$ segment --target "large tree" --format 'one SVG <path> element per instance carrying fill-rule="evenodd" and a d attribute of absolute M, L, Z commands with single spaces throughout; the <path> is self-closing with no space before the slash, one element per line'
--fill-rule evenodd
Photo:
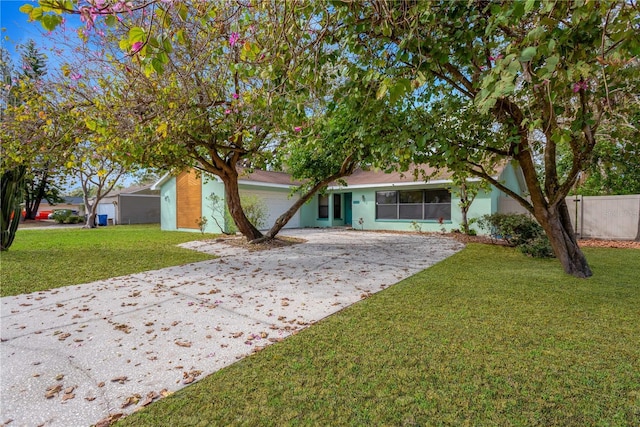
<path fill-rule="evenodd" d="M 336 54 L 336 48 L 326 48 L 322 43 L 330 24 L 321 24 L 321 16 L 328 14 L 325 4 L 295 0 L 286 2 L 257 1 L 250 4 L 228 1 L 200 2 L 196 1 L 148 2 L 138 11 L 135 6 L 110 3 L 42 2 L 40 7 L 25 5 L 22 10 L 51 30 L 60 20 L 48 13 L 54 8 L 61 11 L 81 14 L 88 31 L 105 24 L 112 29 L 107 39 L 113 45 L 114 40 L 127 55 L 119 62 L 118 87 L 111 90 L 118 100 L 115 104 L 101 103 L 112 115 L 111 123 L 125 122 L 129 140 L 119 150 L 129 152 L 148 166 L 178 169 L 192 167 L 217 176 L 224 183 L 228 210 L 241 233 L 252 241 L 263 237 L 242 211 L 238 189 L 238 166 L 263 167 L 271 165 L 275 153 L 280 154 L 289 141 L 312 128 L 318 106 L 324 102 L 325 94 L 315 95 L 337 71 L 324 67 L 326 58 Z M 350 149 L 335 170 L 318 180 L 327 183 L 350 172 L 357 162 Z M 266 237 L 272 238 L 288 219 L 286 214 L 278 220 Z M 322 184 L 306 187 L 302 199 L 307 200 Z"/>
<path fill-rule="evenodd" d="M 151 5 L 141 14 L 132 14 L 129 31 L 122 35 L 122 27 L 114 26 L 114 35 L 129 55 L 118 67 L 118 87 L 111 90 L 117 100 L 117 106 L 109 106 L 114 121 L 125 122 L 129 131 L 127 144 L 122 144 L 122 149 L 149 166 L 178 169 L 192 167 L 219 177 L 224 184 L 228 210 L 240 232 L 251 241 L 261 238 L 262 234 L 247 218 L 242 209 L 238 189 L 238 166 L 264 167 L 269 165 L 274 154 L 297 130 L 308 126 L 308 108 L 313 102 L 312 88 L 322 79 L 322 65 L 315 67 L 301 59 L 313 57 L 321 47 L 320 40 L 325 29 L 312 19 L 321 6 L 299 1 L 282 3 L 258 2 L 250 6 L 239 3 L 219 1 Z"/>
<path fill-rule="evenodd" d="M 364 2 L 335 3 L 335 18 L 341 22 L 342 31 L 336 41 L 352 52 L 358 63 L 369 63 L 377 66 L 354 68 L 354 73 L 380 82 L 379 96 L 421 95 L 426 110 L 434 99 L 452 97 L 469 100 L 480 113 L 490 114 L 495 127 L 507 137 L 483 141 L 470 147 L 454 141 L 447 142 L 426 128 L 416 140 L 419 150 L 428 150 L 430 139 L 435 138 L 442 152 L 451 159 L 450 165 L 468 170 L 511 195 L 533 214 L 544 229 L 565 271 L 577 277 L 589 277 L 592 273 L 576 241 L 565 200 L 580 173 L 591 162 L 599 128 L 606 120 L 614 131 L 622 124 L 615 116 L 617 106 L 611 92 L 619 87 L 621 72 L 636 63 L 640 52 L 638 10 L 636 2 L 622 1 L 598 2 L 558 2 L 554 1 L 496 2 L 473 0 L 468 2 L 371 0 Z M 515 159 L 523 170 L 529 198 L 513 193 L 483 169 L 479 161 L 488 155 L 501 159 Z M 562 142 L 570 147 L 571 166 L 563 177 L 558 173 L 557 148 Z M 541 162 L 543 173 L 539 177 L 536 162 Z"/>
<path fill-rule="evenodd" d="M 282 214 L 265 234 L 266 239 L 274 237 L 295 214 L 301 206 L 317 193 L 325 190 L 329 184 L 343 184 L 342 179 L 352 174 L 356 168 L 378 167 L 384 169 L 389 169 L 389 165 L 403 165 L 408 168 L 409 159 L 410 135 L 405 125 L 407 113 L 405 108 L 391 105 L 385 101 L 377 101 L 372 99 L 374 91 L 369 85 L 363 85 L 357 82 L 348 82 L 336 89 L 336 98 L 341 93 L 349 93 L 351 97 L 345 97 L 337 104 L 330 102 L 309 117 L 309 126 L 299 130 L 297 137 L 290 138 L 287 144 L 278 152 L 278 159 L 293 178 L 303 183 L 296 190 L 298 198 L 287 211 Z"/>

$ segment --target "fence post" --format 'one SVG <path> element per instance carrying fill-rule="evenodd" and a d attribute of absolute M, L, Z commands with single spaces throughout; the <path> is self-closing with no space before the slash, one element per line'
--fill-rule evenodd
<path fill-rule="evenodd" d="M 583 230 L 582 224 L 583 204 L 584 206 L 583 200 L 581 195 L 574 195 L 573 200 L 575 206 L 574 221 L 574 232 L 577 238 L 582 238 L 582 234 Z M 578 222 L 580 222 L 580 233 L 578 230 Z M 579 207 L 579 202 L 580 203 L 580 210 Z"/>

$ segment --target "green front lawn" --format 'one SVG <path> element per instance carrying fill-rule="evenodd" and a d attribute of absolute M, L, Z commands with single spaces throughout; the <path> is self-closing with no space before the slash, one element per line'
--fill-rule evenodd
<path fill-rule="evenodd" d="M 580 426 L 639 426 L 640 422 L 640 284 L 638 277 L 640 250 L 586 249 L 595 276 L 587 281 L 565 276 L 556 260 L 534 260 L 508 248 L 472 244 L 464 251 L 285 340 L 210 376 L 122 420 L 118 426 L 199 426 L 222 425 L 272 426 L 295 425 L 359 425 Z"/>
<path fill-rule="evenodd" d="M 92 229 L 71 228 L 50 230 L 26 229 L 18 231 L 14 242 L 10 249 L 0 255 L 0 296 L 22 294 L 70 285 L 74 285 L 117 276 L 204 260 L 213 258 L 211 256 L 186 249 L 178 248 L 176 244 L 214 236 L 197 233 L 161 231 L 157 225 L 153 226 L 143 225 L 139 226 L 115 226 Z"/>

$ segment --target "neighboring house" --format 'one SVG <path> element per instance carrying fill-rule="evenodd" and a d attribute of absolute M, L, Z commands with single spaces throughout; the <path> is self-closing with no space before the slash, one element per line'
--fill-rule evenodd
<path fill-rule="evenodd" d="M 415 231 L 417 227 L 423 231 L 435 231 L 461 229 L 461 217 L 459 202 L 448 171 L 444 171 L 427 181 L 414 179 L 412 171 L 401 173 L 357 170 L 354 174 L 345 178 L 346 186 L 331 185 L 325 193 L 316 195 L 298 211 L 285 228 L 351 226 L 357 229 Z M 198 221 L 202 216 L 208 219 L 205 231 L 215 233 L 221 231 L 210 217 L 215 214 L 219 224 L 225 224 L 221 214 L 212 212 L 209 194 L 215 194 L 224 200 L 224 184 L 216 177 L 191 171 L 186 171 L 177 176 L 164 175 L 153 187 L 161 190 L 161 229 L 166 230 L 199 230 Z M 287 210 L 294 200 L 290 195 L 296 185 L 286 173 L 257 170 L 249 174 L 241 174 L 239 178 L 239 194 L 255 194 L 265 201 L 269 214 L 265 228 L 271 227 L 277 217 Z M 480 191 L 467 214 L 470 219 L 497 212 L 499 201 L 507 196 L 492 186 L 490 191 Z M 525 194 L 525 185 L 521 170 L 508 162 L 497 174 L 497 179 L 518 194 Z M 429 175 L 434 170 L 426 168 Z"/>
<path fill-rule="evenodd" d="M 113 225 L 159 223 L 161 214 L 160 197 L 160 192 L 151 188 L 152 184 L 144 186 L 135 186 L 112 191 L 99 202 L 97 209 L 97 215 L 107 215 L 108 223 Z"/>
<path fill-rule="evenodd" d="M 59 210 L 66 210 L 77 211 L 79 216 L 84 216 L 85 214 L 84 203 L 82 197 L 62 196 L 63 201 L 59 203 L 50 204 L 48 200 L 44 199 L 40 203 L 37 215 L 39 219 L 47 219 L 48 215 L 49 214 Z"/>

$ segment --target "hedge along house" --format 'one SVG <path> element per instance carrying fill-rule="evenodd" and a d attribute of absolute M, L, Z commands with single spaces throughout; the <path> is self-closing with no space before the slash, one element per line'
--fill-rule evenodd
<path fill-rule="evenodd" d="M 439 171 L 428 181 L 414 179 L 413 170 L 403 173 L 358 170 L 344 179 L 346 186 L 332 185 L 322 194 L 317 194 L 297 212 L 285 228 L 350 226 L 364 230 L 435 231 L 460 229 L 462 217 L 457 194 L 449 171 Z M 192 171 L 186 171 L 174 177 L 166 175 L 154 186 L 161 189 L 161 226 L 163 230 L 201 230 L 198 224 L 201 217 L 207 218 L 205 232 L 218 233 L 222 232 L 217 224 L 224 224 L 224 216 L 220 209 L 213 211 L 209 195 L 214 194 L 224 203 L 224 185 L 217 177 Z M 262 228 L 269 229 L 278 217 L 287 210 L 295 200 L 292 191 L 297 185 L 287 173 L 256 170 L 252 173 L 239 176 L 239 190 L 241 195 L 255 195 L 264 201 L 268 212 L 266 224 Z M 487 191 L 480 191 L 467 213 L 469 220 L 499 211 L 499 202 L 509 197 L 493 186 Z M 524 194 L 525 185 L 521 170 L 511 163 L 507 163 L 497 171 L 496 179 L 518 194 Z M 420 165 L 428 175 L 435 170 Z"/>

